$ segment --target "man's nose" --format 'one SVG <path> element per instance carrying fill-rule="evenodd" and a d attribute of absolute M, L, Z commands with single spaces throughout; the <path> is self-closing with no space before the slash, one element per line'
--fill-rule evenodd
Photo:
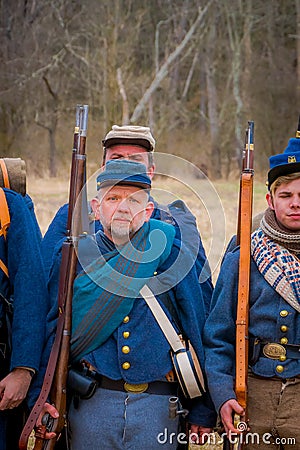
<path fill-rule="evenodd" d="M 121 201 L 118 206 L 118 210 L 121 211 L 128 211 L 129 209 L 129 203 L 128 199 L 125 199 Z"/>
<path fill-rule="evenodd" d="M 300 198 L 299 196 L 295 196 L 291 198 L 290 206 L 293 208 L 300 208 Z"/>

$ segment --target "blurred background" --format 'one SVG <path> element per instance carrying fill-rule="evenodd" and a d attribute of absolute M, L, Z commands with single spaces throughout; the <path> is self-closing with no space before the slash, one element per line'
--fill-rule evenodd
<path fill-rule="evenodd" d="M 298 123 L 300 88 L 300 0 L 130 0 L 0 0 L 0 156 L 5 157 L 21 157 L 26 161 L 28 174 L 40 177 L 70 176 L 66 169 L 70 165 L 76 103 L 89 104 L 88 146 L 88 160 L 91 171 L 95 171 L 101 159 L 101 141 L 112 124 L 150 125 L 157 142 L 157 151 L 178 155 L 192 162 L 213 180 L 235 178 L 239 170 L 245 130 L 248 120 L 255 120 L 255 169 L 257 177 L 266 172 L 269 155 L 283 150 L 289 138 L 294 136 Z"/>

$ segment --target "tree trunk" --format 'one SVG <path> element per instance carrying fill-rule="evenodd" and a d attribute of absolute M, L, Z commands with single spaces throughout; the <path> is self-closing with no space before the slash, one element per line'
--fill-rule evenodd
<path fill-rule="evenodd" d="M 206 76 L 208 99 L 208 113 L 210 125 L 211 143 L 211 157 L 212 177 L 217 179 L 221 178 L 221 155 L 219 141 L 219 128 L 217 106 L 218 103 L 217 98 L 217 92 L 214 77 L 214 71 L 213 67 L 210 63 L 210 61 L 206 61 Z"/>

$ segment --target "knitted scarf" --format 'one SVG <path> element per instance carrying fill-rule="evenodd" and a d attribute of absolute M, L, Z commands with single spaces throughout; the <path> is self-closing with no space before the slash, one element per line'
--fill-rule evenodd
<path fill-rule="evenodd" d="M 118 249 L 114 248 L 99 256 L 99 258 L 88 265 L 82 273 L 78 275 L 74 282 L 72 310 L 72 323 L 71 356 L 72 361 L 80 360 L 84 356 L 97 348 L 112 334 L 132 308 L 134 301 L 139 295 L 140 289 L 151 279 L 158 268 L 169 257 L 173 244 L 175 232 L 174 226 L 152 219 L 142 226 L 128 243 Z"/>
<path fill-rule="evenodd" d="M 268 207 L 261 221 L 260 226 L 266 235 L 280 245 L 284 246 L 288 250 L 293 253 L 300 253 L 300 233 L 289 230 L 277 222 L 274 211 Z"/>
<path fill-rule="evenodd" d="M 263 217 L 261 221 L 260 226 L 251 236 L 251 250 L 252 256 L 260 272 L 268 283 L 296 310 L 300 313 L 300 306 L 299 302 L 300 294 L 300 265 L 299 261 L 291 251 L 300 253 L 300 235 L 289 231 L 280 226 L 276 220 L 274 210 L 268 209 Z"/>

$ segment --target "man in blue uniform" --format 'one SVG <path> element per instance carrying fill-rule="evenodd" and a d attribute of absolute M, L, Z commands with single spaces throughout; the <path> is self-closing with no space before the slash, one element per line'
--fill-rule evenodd
<path fill-rule="evenodd" d="M 39 368 L 45 332 L 45 325 L 47 306 L 46 286 L 40 251 L 41 236 L 33 209 L 33 203 L 27 195 L 23 197 L 14 191 L 4 188 L 2 192 L 6 199 L 10 218 L 10 223 L 5 237 L 5 224 L 1 223 L 0 252 L 1 269 L 0 274 L 0 416 L 0 450 L 10 450 L 17 449 L 18 435 L 18 422 L 10 423 L 14 418 L 14 412 L 24 399 L 32 380 Z M 1 202 L 1 209 L 6 204 Z"/>
<path fill-rule="evenodd" d="M 205 308 L 196 270 L 189 252 L 176 236 L 172 225 L 151 218 L 154 206 L 149 196 L 151 180 L 147 174 L 145 165 L 131 161 L 109 161 L 98 177 L 98 196 L 92 200 L 94 212 L 101 217 L 103 228 L 95 234 L 98 256 L 95 256 L 95 245 L 81 257 L 79 248 L 79 262 L 84 268 L 75 279 L 74 286 L 71 345 L 71 365 L 76 369 L 88 366 L 100 385 L 92 397 L 84 400 L 74 397 L 69 413 L 71 448 L 78 450 L 138 448 L 157 449 L 177 449 L 178 419 L 169 419 L 169 398 L 177 395 L 178 384 L 174 377 L 169 343 L 145 301 L 138 293 L 145 283 L 151 288 L 174 326 L 191 340 L 202 366 L 204 362 L 201 336 L 205 319 Z M 185 406 L 189 411 L 188 418 L 194 438 L 204 442 L 215 423 L 215 411 L 208 395 L 185 401 Z M 57 296 L 58 266 L 54 264 L 49 284 L 51 295 Z"/>
<path fill-rule="evenodd" d="M 261 220 L 260 227 L 251 234 L 251 283 L 250 288 L 248 405 L 249 431 L 244 438 L 248 444 L 244 448 L 265 450 L 270 448 L 285 449 L 298 448 L 300 444 L 299 408 L 300 400 L 300 293 L 299 289 L 300 221 L 300 138 L 292 138 L 284 152 L 270 157 L 270 169 L 268 173 L 268 183 L 269 191 L 266 196 L 268 207 Z M 227 433 L 241 433 L 233 424 L 232 414 L 236 412 L 240 415 L 244 414 L 243 408 L 238 404 L 234 390 L 235 364 L 235 327 L 237 304 L 239 256 L 239 247 L 225 256 L 212 300 L 212 307 L 205 327 L 204 340 L 206 351 L 206 368 L 209 388 L 216 408 L 220 415 Z"/>
<path fill-rule="evenodd" d="M 195 263 L 206 307 L 208 311 L 213 289 L 209 267 L 204 248 L 197 227 L 196 220 L 185 204 L 179 200 L 164 206 L 160 205 L 152 199 L 154 206 L 152 214 L 152 218 L 170 223 L 175 227 L 176 237 L 181 239 L 189 250 Z M 103 167 L 108 160 L 126 159 L 142 163 L 146 165 L 149 177 L 152 179 L 155 172 L 154 158 L 155 140 L 151 133 L 150 128 L 139 126 L 121 126 L 113 125 L 112 130 L 109 131 L 103 141 Z M 66 204 L 59 209 L 55 217 L 49 227 L 45 235 L 42 243 L 43 255 L 46 273 L 50 273 L 53 260 L 56 258 L 56 249 L 60 249 L 61 241 L 66 235 L 66 231 L 68 212 L 68 205 Z M 99 218 L 93 223 L 96 232 L 101 228 L 101 218 Z"/>

